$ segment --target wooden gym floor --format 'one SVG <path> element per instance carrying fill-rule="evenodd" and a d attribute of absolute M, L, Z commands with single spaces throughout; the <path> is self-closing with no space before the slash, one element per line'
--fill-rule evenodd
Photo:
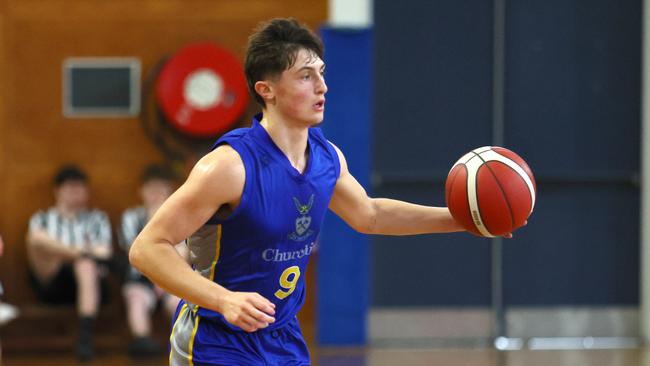
<path fill-rule="evenodd" d="M 471 350 L 449 349 L 441 350 L 353 349 L 342 350 L 328 349 L 315 349 L 313 353 L 314 366 L 424 366 L 433 365 L 456 366 L 646 366 L 650 366 L 649 352 L 642 349 L 624 350 L 538 351 L 521 351 L 499 352 L 492 350 Z M 45 365 L 60 366 L 77 364 L 71 353 L 44 355 L 7 355 L 1 364 L 5 366 L 28 366 Z M 143 366 L 167 365 L 166 357 L 146 361 L 129 359 L 124 353 L 101 352 L 97 358 L 87 365 L 100 366 L 139 365 Z"/>
<path fill-rule="evenodd" d="M 650 349 L 542 351 L 532 351 L 528 350 L 500 352 L 492 349 L 474 348 L 400 348 L 381 348 L 377 347 L 345 349 L 317 348 L 313 345 L 315 330 L 311 322 L 302 322 L 303 332 L 310 346 L 314 366 L 425 366 L 432 365 L 455 366 L 650 366 Z M 4 346 L 1 366 L 58 366 L 78 364 L 72 350 L 76 334 L 69 331 L 69 325 L 76 317 L 73 309 L 26 308 L 22 308 L 22 317 L 2 328 L 0 334 Z M 96 338 L 97 357 L 87 365 L 104 366 L 136 365 L 140 366 L 167 365 L 167 359 L 164 355 L 157 359 L 143 360 L 133 360 L 126 355 L 126 347 L 130 338 L 120 309 L 114 309 L 98 319 L 99 332 Z M 169 325 L 164 316 L 159 315 L 155 324 L 156 336 L 161 343 L 167 341 Z"/>

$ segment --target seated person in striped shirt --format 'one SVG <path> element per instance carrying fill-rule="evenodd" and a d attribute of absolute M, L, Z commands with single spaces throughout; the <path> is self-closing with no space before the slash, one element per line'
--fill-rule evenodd
<path fill-rule="evenodd" d="M 33 215 L 30 221 L 26 242 L 31 275 L 38 299 L 42 302 L 56 304 L 76 302 L 77 311 L 80 319 L 80 329 L 76 355 L 81 359 L 93 358 L 92 328 L 99 309 L 101 292 L 100 279 L 106 272 L 100 263 L 109 260 L 112 255 L 110 222 L 106 214 L 100 210 L 88 208 L 89 198 L 88 177 L 78 166 L 69 165 L 61 168 L 54 177 L 54 185 L 55 205 L 45 211 L 39 211 Z"/>
<path fill-rule="evenodd" d="M 166 292 L 155 285 L 134 267 L 129 266 L 123 290 L 123 295 L 126 303 L 129 327 L 134 337 L 133 341 L 129 347 L 129 354 L 134 357 L 145 357 L 159 354 L 162 350 L 161 346 L 151 338 L 151 316 L 159 301 L 171 319 L 180 300 L 179 298 Z M 174 178 L 172 172 L 160 165 L 152 164 L 143 171 L 140 191 L 142 205 L 128 209 L 123 214 L 119 234 L 119 242 L 127 254 L 131 245 L 150 218 L 175 189 Z M 188 254 L 187 248 L 184 242 L 176 246 L 177 251 L 185 258 Z"/>

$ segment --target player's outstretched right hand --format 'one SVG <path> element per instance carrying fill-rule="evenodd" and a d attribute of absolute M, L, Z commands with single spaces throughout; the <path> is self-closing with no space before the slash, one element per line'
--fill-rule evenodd
<path fill-rule="evenodd" d="M 248 332 L 253 332 L 259 329 L 266 328 L 271 323 L 275 322 L 274 313 L 275 315 L 275 305 L 271 302 L 257 293 L 243 292 L 230 292 L 224 299 L 222 306 L 222 314 L 228 322 Z"/>

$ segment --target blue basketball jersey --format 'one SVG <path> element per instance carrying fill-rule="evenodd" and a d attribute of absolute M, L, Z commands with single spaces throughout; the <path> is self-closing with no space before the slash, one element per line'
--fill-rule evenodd
<path fill-rule="evenodd" d="M 240 156 L 245 168 L 245 184 L 239 205 L 225 220 L 214 217 L 188 240 L 193 267 L 205 276 L 231 291 L 256 292 L 276 304 L 275 322 L 268 329 L 279 328 L 292 321 L 304 302 L 306 293 L 305 282 L 306 266 L 311 255 L 317 247 L 317 240 L 340 170 L 338 155 L 319 128 L 310 128 L 308 140 L 309 155 L 307 165 L 302 174 L 293 167 L 286 156 L 276 145 L 260 123 L 261 114 L 253 119 L 252 127 L 234 130 L 218 140 L 214 147 L 228 143 Z M 229 324 L 222 315 L 206 308 L 197 308 L 198 315 L 221 323 L 235 330 L 240 329 Z"/>

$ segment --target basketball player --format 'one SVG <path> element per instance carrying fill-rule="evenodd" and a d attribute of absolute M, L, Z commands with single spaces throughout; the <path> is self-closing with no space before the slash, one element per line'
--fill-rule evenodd
<path fill-rule="evenodd" d="M 135 241 L 130 252 L 130 261 L 156 283 L 182 299 L 172 331 L 170 365 L 309 365 L 309 354 L 298 325 L 296 314 L 304 302 L 306 265 L 315 245 L 325 212 L 328 208 L 361 233 L 399 235 L 462 231 L 446 208 L 427 207 L 389 199 L 371 199 L 349 171 L 343 153 L 325 138 L 316 125 L 323 120 L 327 88 L 324 77 L 323 49 L 321 41 L 309 29 L 290 19 L 276 19 L 260 26 L 250 38 L 246 56 L 245 69 L 250 92 L 262 107 L 263 113 L 255 117 L 250 128 L 238 129 L 220 138 L 214 149 L 197 163 L 186 181 L 160 208 Z M 176 253 L 173 245 L 187 237 L 193 269 Z"/>

